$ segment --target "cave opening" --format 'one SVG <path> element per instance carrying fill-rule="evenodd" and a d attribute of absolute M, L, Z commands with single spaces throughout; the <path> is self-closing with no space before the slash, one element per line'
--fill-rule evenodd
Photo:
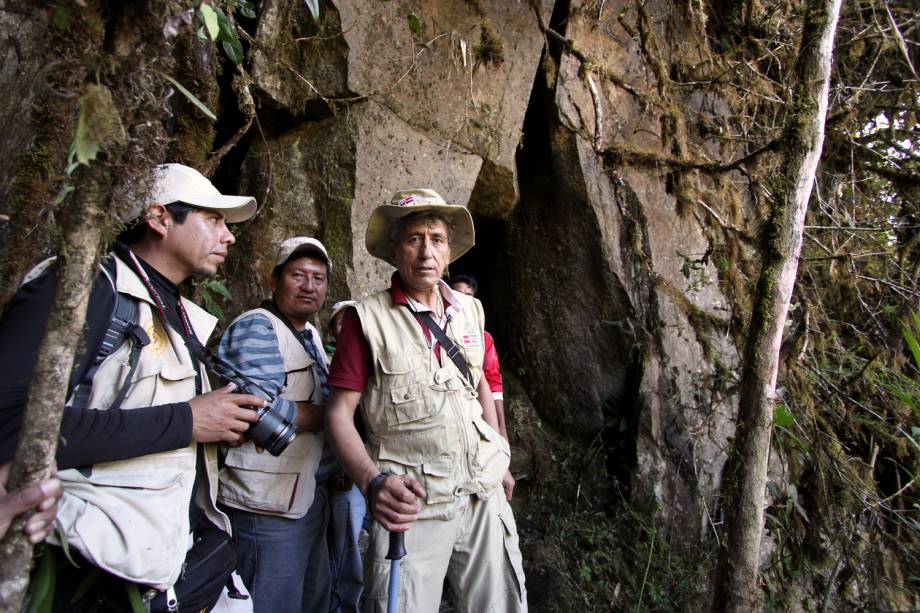
<path fill-rule="evenodd" d="M 493 335 L 500 358 L 506 357 L 510 348 L 509 343 L 513 335 L 511 330 L 506 327 L 505 318 L 502 314 L 513 307 L 512 293 L 508 291 L 509 273 L 504 264 L 508 254 L 502 250 L 505 244 L 506 222 L 474 216 L 477 245 L 449 266 L 450 279 L 460 275 L 472 276 L 478 283 L 478 291 L 476 297 L 482 302 L 486 321 L 486 329 Z"/>

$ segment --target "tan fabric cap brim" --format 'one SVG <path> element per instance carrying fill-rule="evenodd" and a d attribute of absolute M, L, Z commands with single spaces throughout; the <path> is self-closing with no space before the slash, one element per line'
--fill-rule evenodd
<path fill-rule="evenodd" d="M 254 198 L 247 196 L 225 195 L 203 197 L 197 196 L 185 198 L 181 201 L 197 208 L 215 210 L 223 214 L 227 223 L 238 223 L 249 220 L 257 211 L 257 203 Z"/>

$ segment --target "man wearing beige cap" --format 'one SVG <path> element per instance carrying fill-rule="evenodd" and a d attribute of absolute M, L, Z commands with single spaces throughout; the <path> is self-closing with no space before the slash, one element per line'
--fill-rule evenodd
<path fill-rule="evenodd" d="M 484 353 L 483 311 L 479 300 L 453 291 L 442 279 L 447 264 L 474 246 L 473 222 L 465 207 L 446 204 L 438 194 L 426 188 L 394 193 L 389 203 L 376 207 L 367 225 L 366 244 L 369 253 L 396 267 L 389 290 L 373 295 L 347 311 L 330 373 L 331 395 L 326 416 L 327 432 L 344 467 L 365 494 L 375 523 L 365 566 L 367 611 L 385 610 L 388 598 L 387 531 L 405 532 L 406 557 L 402 559 L 398 598 L 400 612 L 437 612 L 445 577 L 458 610 L 472 612 L 491 611 L 514 612 L 526 610 L 526 591 L 515 522 L 508 501 L 514 484 L 508 472 L 510 453 L 508 442 L 500 435 L 488 386 L 481 373 Z M 367 432 L 366 448 L 354 426 L 353 415 L 359 402 Z"/>
<path fill-rule="evenodd" d="M 272 409 L 297 426 L 297 438 L 277 457 L 261 452 L 251 442 L 227 451 L 220 481 L 219 499 L 232 519 L 242 576 L 253 597 L 255 613 L 308 613 L 329 610 L 331 585 L 328 549 L 326 539 L 327 496 L 326 479 L 335 461 L 322 433 L 324 407 L 328 393 L 327 380 L 328 364 L 319 333 L 310 321 L 323 306 L 333 267 L 324 245 L 312 237 L 293 237 L 280 243 L 271 277 L 272 298 L 236 318 L 223 335 L 218 349 L 219 355 L 263 388 L 272 399 Z"/>
<path fill-rule="evenodd" d="M 216 509 L 217 442 L 238 444 L 256 416 L 251 407 L 265 404 L 256 396 L 232 393 L 232 386 L 212 391 L 198 357 L 217 319 L 181 296 L 178 286 L 188 278 L 214 275 L 235 239 L 225 223 L 246 221 L 257 211 L 252 197 L 222 195 L 201 173 L 180 164 L 156 166 L 152 191 L 124 220 L 129 225 L 102 266 L 91 293 L 81 352 L 72 370 L 57 456 L 58 472 L 64 491 L 50 544 L 66 545 L 79 567 L 72 566 L 56 546 L 50 549 L 58 559 L 54 611 L 130 611 L 130 597 L 148 601 L 151 609 L 176 603 L 185 609 L 214 606 L 228 580 L 234 564 L 227 517 Z M 0 443 L 0 465 L 14 453 L 29 378 L 57 279 L 53 263 L 29 275 L 0 322 L 0 349 L 3 427 Z M 193 564 L 207 553 L 201 549 L 221 549 L 222 565 Z"/>

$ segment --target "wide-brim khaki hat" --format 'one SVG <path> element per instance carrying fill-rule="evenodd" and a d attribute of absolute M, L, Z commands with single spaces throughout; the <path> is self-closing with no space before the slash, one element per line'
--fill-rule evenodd
<path fill-rule="evenodd" d="M 471 215 L 465 206 L 447 204 L 437 192 L 429 189 L 410 189 L 395 192 L 391 197 L 389 203 L 378 206 L 372 213 L 368 223 L 365 240 L 367 250 L 370 254 L 395 266 L 391 253 L 390 233 L 396 221 L 411 214 L 430 211 L 439 213 L 449 220 L 455 229 L 450 244 L 451 253 L 450 262 L 455 261 L 475 245 L 475 230 Z"/>

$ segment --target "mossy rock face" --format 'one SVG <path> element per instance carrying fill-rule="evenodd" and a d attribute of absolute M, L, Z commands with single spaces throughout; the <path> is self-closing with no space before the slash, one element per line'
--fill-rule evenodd
<path fill-rule="evenodd" d="M 243 168 L 240 190 L 260 198 L 268 192 L 269 196 L 256 219 L 240 227 L 239 241 L 225 271 L 242 306 L 255 304 L 268 294 L 268 281 L 277 244 L 287 237 L 299 235 L 313 236 L 323 241 L 334 263 L 333 284 L 318 320 L 323 324 L 332 302 L 348 298 L 362 298 L 387 286 L 393 268 L 369 255 L 363 243 L 368 218 L 375 207 L 386 201 L 392 192 L 410 187 L 431 187 L 453 203 L 468 203 L 481 162 L 479 157 L 459 151 L 447 152 L 426 134 L 418 131 L 382 106 L 367 102 L 351 106 L 346 116 L 304 124 L 264 143 L 255 141 Z"/>
<path fill-rule="evenodd" d="M 255 85 L 263 92 L 267 103 L 300 118 L 342 109 L 341 99 L 368 97 L 388 108 L 402 120 L 442 144 L 442 148 L 467 150 L 488 161 L 495 170 L 480 177 L 484 215 L 506 216 L 517 203 L 514 156 L 520 141 L 524 114 L 544 41 L 530 4 L 497 0 L 473 3 L 429 3 L 423 9 L 402 1 L 379 3 L 339 0 L 324 7 L 315 23 L 300 0 L 286 0 L 266 4 L 256 35 L 259 46 L 254 55 L 253 74 Z M 543 0 L 539 3 L 545 16 L 551 13 L 553 1 Z M 503 33 L 515 32 L 513 44 L 502 44 Z"/>
<path fill-rule="evenodd" d="M 323 106 L 322 98 L 334 99 L 350 97 L 347 82 L 349 49 L 341 32 L 351 24 L 343 25 L 334 3 L 324 4 L 318 20 L 314 20 L 304 2 L 297 0 L 282 0 L 263 3 L 255 35 L 256 46 L 252 55 L 252 74 L 255 85 L 271 105 L 279 107 L 296 116 L 311 115 L 309 109 Z"/>

